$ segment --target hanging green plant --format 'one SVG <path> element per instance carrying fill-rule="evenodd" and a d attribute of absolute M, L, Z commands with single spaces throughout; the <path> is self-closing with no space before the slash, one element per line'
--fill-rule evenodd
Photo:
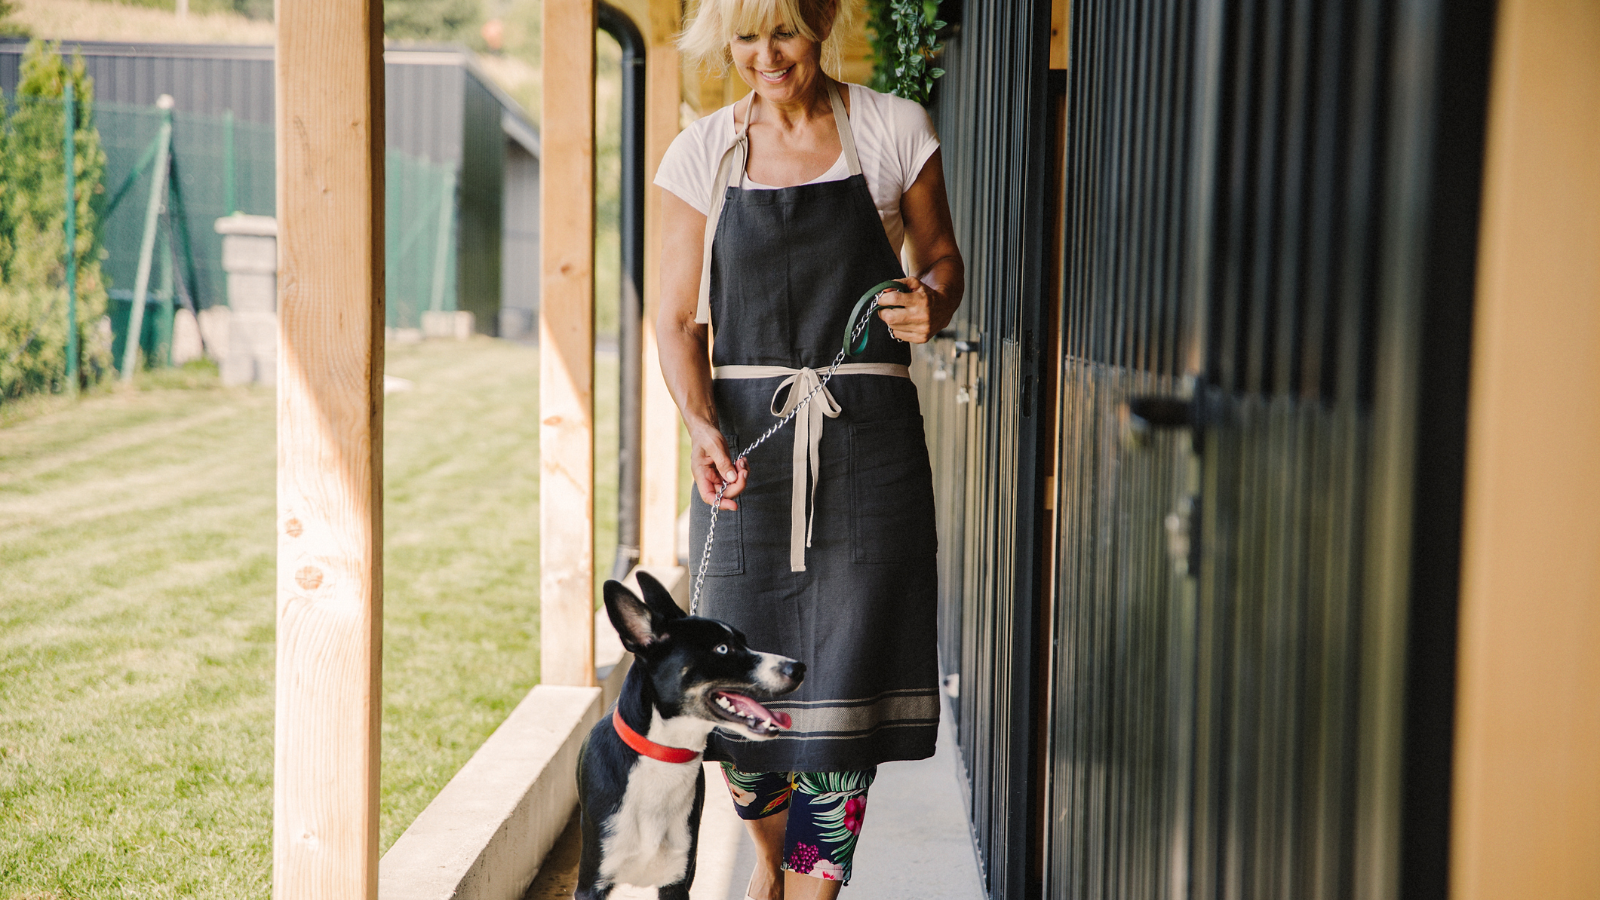
<path fill-rule="evenodd" d="M 938 0 L 867 0 L 866 5 L 874 65 L 871 87 L 879 92 L 890 93 L 925 104 L 930 97 L 934 81 L 944 74 L 944 70 L 932 65 L 943 45 L 938 42 L 939 33 L 947 24 L 937 18 Z"/>

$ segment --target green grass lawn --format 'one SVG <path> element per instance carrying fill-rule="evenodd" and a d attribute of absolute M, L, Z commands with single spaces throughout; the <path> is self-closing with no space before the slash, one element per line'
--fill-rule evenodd
<path fill-rule="evenodd" d="M 144 389 L 47 404 L 0 428 L 0 898 L 200 897 L 265 898 L 270 892 L 275 476 L 273 393 L 263 389 L 220 389 L 212 376 L 178 374 L 148 380 Z M 385 607 L 381 846 L 389 846 L 537 680 L 537 352 L 501 341 L 393 346 L 386 369 L 415 386 L 387 397 L 385 416 Z M 599 463 L 597 562 L 608 569 L 614 530 L 614 465 L 608 452 Z M 614 419 L 615 363 L 601 362 L 601 422 Z M 598 436 L 599 448 L 614 448 L 614 424 Z"/>

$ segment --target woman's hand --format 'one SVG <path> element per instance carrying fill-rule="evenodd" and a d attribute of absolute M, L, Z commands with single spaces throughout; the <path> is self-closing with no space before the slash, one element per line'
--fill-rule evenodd
<path fill-rule="evenodd" d="M 743 492 L 747 482 L 748 470 L 745 460 L 741 459 L 735 464 L 721 434 L 715 427 L 704 426 L 691 431 L 691 446 L 690 461 L 691 473 L 703 502 L 709 505 L 715 502 L 718 491 L 726 482 L 727 486 L 720 509 L 735 510 L 739 507 L 732 499 Z"/>
<path fill-rule="evenodd" d="M 880 295 L 880 317 L 890 329 L 892 335 L 900 340 L 912 343 L 926 343 L 949 323 L 954 310 L 944 292 L 912 276 L 898 280 L 912 290 L 907 294 L 887 291 Z"/>

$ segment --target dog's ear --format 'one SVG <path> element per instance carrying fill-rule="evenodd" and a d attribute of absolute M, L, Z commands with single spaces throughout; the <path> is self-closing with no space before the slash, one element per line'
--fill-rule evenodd
<path fill-rule="evenodd" d="M 662 623 L 669 622 L 684 616 L 684 612 L 677 604 L 669 592 L 652 576 L 641 569 L 635 571 L 635 576 L 642 591 L 645 602 Z"/>
<path fill-rule="evenodd" d="M 621 583 L 609 579 L 603 586 L 604 601 L 607 613 L 625 648 L 631 653 L 638 654 L 652 645 L 657 639 L 655 624 L 656 617 L 649 608 Z"/>

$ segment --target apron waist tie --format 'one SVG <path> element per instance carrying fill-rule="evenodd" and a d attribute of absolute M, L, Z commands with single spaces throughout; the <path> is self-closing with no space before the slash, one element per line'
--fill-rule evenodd
<path fill-rule="evenodd" d="M 805 550 L 811 543 L 816 483 L 820 476 L 820 443 L 825 419 L 838 417 L 842 409 L 824 385 L 818 372 L 808 366 L 797 369 L 780 366 L 729 365 L 713 367 L 713 379 L 759 379 L 779 377 L 784 379 L 776 387 L 770 409 L 774 416 L 780 418 L 787 415 L 815 389 L 817 393 L 805 410 L 795 418 L 791 511 L 791 572 L 805 571 Z M 909 378 L 909 371 L 906 365 L 883 363 L 847 363 L 837 366 L 836 375 L 854 375 L 865 374 Z"/>

